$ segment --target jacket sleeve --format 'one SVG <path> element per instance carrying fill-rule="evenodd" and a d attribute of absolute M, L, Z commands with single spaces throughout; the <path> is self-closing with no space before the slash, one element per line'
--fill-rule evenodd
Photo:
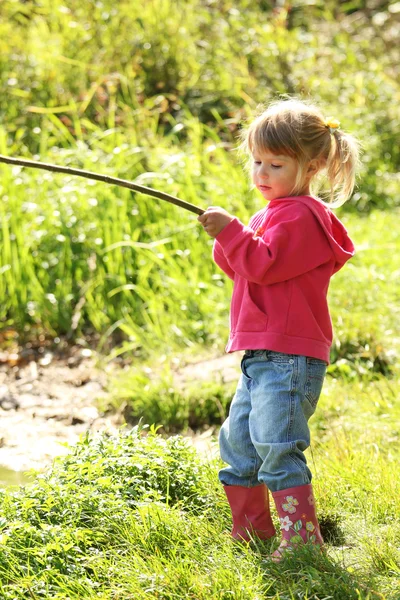
<path fill-rule="evenodd" d="M 230 278 L 233 280 L 235 274 L 233 270 L 229 265 L 228 261 L 225 257 L 221 247 L 216 239 L 213 246 L 213 258 L 215 262 L 226 274 Z"/>
<path fill-rule="evenodd" d="M 256 237 L 252 228 L 244 226 L 237 218 L 230 222 L 218 235 L 216 239 L 231 270 L 250 282 L 264 285 L 268 285 L 288 280 L 303 274 L 333 259 L 333 253 L 326 235 L 322 227 L 310 209 L 300 203 L 296 207 L 292 205 L 283 207 L 272 216 L 264 233 L 260 237 Z"/>

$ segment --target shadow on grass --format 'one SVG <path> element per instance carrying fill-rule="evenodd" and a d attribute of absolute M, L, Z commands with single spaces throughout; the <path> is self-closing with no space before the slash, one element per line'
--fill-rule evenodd
<path fill-rule="evenodd" d="M 277 547 L 280 540 L 275 539 L 266 541 L 254 540 L 241 549 L 256 555 L 256 560 L 260 569 L 265 587 L 263 598 L 277 600 L 295 600 L 299 599 L 316 600 L 372 600 L 385 597 L 373 589 L 372 582 L 366 580 L 365 574 L 350 573 L 341 563 L 329 556 L 329 545 L 326 553 L 322 553 L 319 549 L 309 545 L 300 546 L 293 552 L 287 552 L 278 564 L 269 559 L 271 554 Z"/>

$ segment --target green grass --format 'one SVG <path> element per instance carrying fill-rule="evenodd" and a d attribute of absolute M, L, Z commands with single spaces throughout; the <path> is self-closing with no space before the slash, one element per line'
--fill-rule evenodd
<path fill-rule="evenodd" d="M 202 0 L 179 3 L 179 8 L 169 0 L 156 0 L 145 3 L 103 1 L 101 6 L 70 2 L 19 3 L 9 0 L 2 2 L 0 26 L 0 153 L 33 156 L 42 160 L 99 171 L 154 186 L 204 207 L 220 204 L 245 220 L 261 203 L 249 189 L 248 179 L 234 151 L 240 125 L 258 105 L 286 92 L 316 99 L 328 114 L 337 115 L 344 129 L 357 134 L 363 145 L 363 168 L 358 189 L 347 209 L 354 213 L 396 207 L 399 195 L 398 104 L 392 101 L 399 93 L 392 12 L 385 3 L 380 8 L 381 26 L 377 35 L 375 14 L 364 12 L 361 3 L 337 6 L 335 2 L 297 3 L 290 11 L 271 11 L 270 3 L 241 0 L 233 8 Z M 229 287 L 208 260 L 210 244 L 192 216 L 166 204 L 123 190 L 76 179 L 0 165 L 0 323 L 18 336 L 18 341 L 36 343 L 40 338 L 95 339 L 103 352 L 129 352 L 144 358 L 162 343 L 169 352 L 221 345 Z M 346 320 L 345 347 L 357 354 L 382 345 L 384 318 L 393 312 L 388 306 L 378 323 L 368 321 L 369 334 L 361 335 L 357 316 Z M 385 243 L 397 243 L 381 216 L 375 232 L 385 235 Z M 365 305 L 369 314 L 376 314 L 373 294 Z M 341 285 L 344 295 L 337 307 L 348 306 L 347 293 Z M 366 276 L 357 272 L 356 282 L 365 286 Z M 364 245 L 367 226 L 360 237 Z"/>
<path fill-rule="evenodd" d="M 116 377 L 111 377 L 107 384 L 109 395 L 107 399 L 98 398 L 97 402 L 101 411 L 121 412 L 125 420 L 131 424 L 137 424 L 143 418 L 146 422 L 159 424 L 165 433 L 185 432 L 189 429 L 198 431 L 208 427 L 221 425 L 226 417 L 235 388 L 235 382 L 225 382 L 222 374 L 214 375 L 207 381 L 200 382 L 194 378 L 180 380 L 171 368 L 171 364 L 166 364 L 162 370 L 151 368 L 145 363 L 121 373 Z"/>
<path fill-rule="evenodd" d="M 210 243 L 201 232 L 195 217 L 167 204 L 132 195 L 122 190 L 63 180 L 61 189 L 57 178 L 40 173 L 34 181 L 30 172 L 17 175 L 6 169 L 2 182 L 3 189 L 8 189 L 1 207 L 3 230 L 1 294 L 5 299 L 2 309 L 2 319 L 22 333 L 25 326 L 34 332 L 36 328 L 54 336 L 69 334 L 74 338 L 91 330 L 104 334 L 99 345 L 110 349 L 109 339 L 113 331 L 123 332 L 127 347 L 144 351 L 167 339 L 173 344 L 189 347 L 194 343 L 212 343 L 215 337 L 205 322 L 206 316 L 221 305 L 222 276 L 210 269 L 210 261 L 204 260 L 204 252 L 210 253 Z M 109 171 L 154 185 L 206 206 L 206 201 L 199 201 L 214 187 L 214 202 L 217 195 L 226 195 L 227 182 L 217 182 L 216 173 L 199 176 L 203 169 L 202 162 L 211 157 L 190 151 L 184 153 L 171 146 L 167 136 L 163 144 L 166 152 L 153 156 L 149 147 L 146 163 L 150 172 L 142 180 L 143 164 L 137 167 L 130 173 L 124 173 L 127 155 L 114 155 Z M 81 150 L 81 167 L 92 169 L 102 146 L 104 157 L 119 143 L 116 137 L 106 138 L 97 142 L 97 154 Z M 236 191 L 237 202 L 242 209 L 248 183 L 239 170 L 236 175 L 231 165 L 231 173 L 240 184 Z M 202 125 L 188 123 L 189 134 L 203 147 L 207 144 L 201 138 L 208 133 Z M 216 148 L 212 159 L 222 168 L 229 164 L 225 150 Z M 61 162 L 69 162 L 68 153 L 61 152 Z M 28 185 L 30 192 L 30 202 L 24 196 Z M 199 195 L 195 196 L 195 179 Z M 74 153 L 74 160 L 79 159 L 79 154 Z"/>
<path fill-rule="evenodd" d="M 342 215 L 356 245 L 356 257 L 331 280 L 330 299 L 336 339 L 332 354 L 332 359 L 345 358 L 346 344 L 358 345 L 358 357 L 364 364 L 364 370 L 359 371 L 363 376 L 369 370 L 380 370 L 385 372 L 385 365 L 397 361 L 399 338 L 400 312 L 399 308 L 400 288 L 398 284 L 398 264 L 397 257 L 400 241 L 397 229 L 391 225 L 398 217 L 398 211 L 390 212 L 375 211 L 367 218 L 360 218 Z M 353 355 L 357 357 L 357 350 L 353 349 Z"/>
<path fill-rule="evenodd" d="M 93 170 L 156 187 L 201 206 L 221 205 L 245 221 L 261 206 L 234 151 L 240 123 L 260 104 L 285 92 L 315 99 L 363 142 L 363 168 L 353 200 L 339 212 L 356 243 L 358 254 L 332 281 L 329 295 L 335 333 L 329 376 L 312 426 L 313 445 L 309 454 L 323 531 L 328 544 L 327 557 L 302 552 L 279 566 L 268 561 L 269 543 L 238 547 L 229 539 L 229 512 L 216 476 L 219 463 L 205 464 L 178 438 L 136 432 L 118 438 L 85 439 L 45 475 L 16 492 L 1 492 L 0 525 L 0 596 L 5 599 L 46 598 L 160 599 L 396 600 L 400 597 L 399 458 L 398 357 L 399 353 L 398 200 L 400 193 L 398 135 L 399 114 L 395 12 L 386 2 L 365 11 L 361 2 L 292 3 L 291 11 L 274 11 L 268 2 L 240 0 L 234 5 L 203 0 L 135 2 L 22 2 L 4 0 L 0 12 L 0 152 Z M 123 410 L 130 420 L 159 424 L 164 433 L 219 424 L 227 412 L 233 388 L 219 378 L 204 384 L 176 384 L 171 356 L 184 364 L 210 352 L 222 352 L 226 336 L 231 285 L 211 262 L 211 244 L 192 215 L 164 203 L 105 185 L 0 165 L 0 339 L 2 343 L 95 343 L 104 361 L 121 354 L 134 360 L 135 368 L 113 383 L 112 410 Z"/>
<path fill-rule="evenodd" d="M 141 197 L 132 198 L 128 192 L 69 181 L 60 189 L 54 176 L 38 175 L 33 188 L 32 174 L 22 173 L 17 177 L 5 169 L 2 185 L 10 190 L 0 205 L 2 228 L 0 295 L 4 300 L 0 308 L 3 324 L 18 330 L 20 338 L 34 337 L 44 332 L 49 337 L 68 336 L 71 340 L 98 332 L 98 349 L 104 353 L 116 346 L 114 355 L 129 350 L 144 358 L 162 345 L 164 351 L 177 352 L 179 348 L 193 353 L 198 345 L 222 347 L 227 335 L 227 315 L 231 285 L 211 261 L 211 244 L 200 229 L 193 215 L 181 213 L 177 222 L 178 209 Z M 392 361 L 398 343 L 399 313 L 396 255 L 399 247 L 399 235 L 392 225 L 399 211 L 375 211 L 365 218 L 342 210 L 341 215 L 360 249 L 356 258 L 332 280 L 330 298 L 336 337 L 332 360 L 363 358 L 366 368 Z M 221 204 L 246 221 L 251 212 L 263 204 L 248 191 L 247 178 L 238 165 L 229 164 L 223 150 L 219 149 L 213 158 L 230 177 L 217 180 L 217 174 L 204 176 L 204 197 L 212 186 L 219 191 L 213 195 L 213 203 Z M 196 156 L 187 154 L 179 159 L 183 166 L 179 172 L 184 181 L 177 190 L 178 169 L 173 175 L 174 184 L 163 185 L 164 189 L 193 200 L 192 196 L 184 191 L 195 185 Z M 91 169 L 90 154 L 83 153 L 81 166 Z M 25 189 L 30 190 L 30 200 L 26 202 Z M 237 183 L 233 190 L 230 182 L 233 178 Z M 195 201 L 206 207 L 207 198 L 200 202 Z"/>
<path fill-rule="evenodd" d="M 397 599 L 400 593 L 399 510 L 397 499 L 400 489 L 398 472 L 400 423 L 398 407 L 392 407 L 391 420 L 383 419 L 378 405 L 386 389 L 384 379 L 368 387 L 332 380 L 322 401 L 318 419 L 314 421 L 313 453 L 316 494 L 322 529 L 327 542 L 327 556 L 321 556 L 305 548 L 279 565 L 272 563 L 267 557 L 278 541 L 256 542 L 243 546 L 233 543 L 229 537 L 230 518 L 228 506 L 217 480 L 218 462 L 204 462 L 180 436 L 164 439 L 153 431 L 135 429 L 116 438 L 100 437 L 83 439 L 67 457 L 58 460 L 47 474 L 38 476 L 36 482 L 15 492 L 2 492 L 0 550 L 1 598 L 49 597 L 66 600 L 70 598 L 132 598 L 195 599 L 223 598 L 291 600 L 296 599 L 322 600 Z M 376 424 L 366 431 L 365 422 Z M 363 404 L 363 415 L 360 419 L 360 400 Z"/>

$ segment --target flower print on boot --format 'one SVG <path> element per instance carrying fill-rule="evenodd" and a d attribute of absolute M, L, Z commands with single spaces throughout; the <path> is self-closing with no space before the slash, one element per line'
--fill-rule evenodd
<path fill-rule="evenodd" d="M 273 497 L 280 520 L 282 535 L 282 540 L 280 546 L 272 555 L 273 562 L 280 562 L 285 551 L 292 550 L 299 544 L 304 543 L 309 543 L 321 547 L 323 546 L 323 539 L 321 535 L 315 509 L 315 502 L 311 484 L 308 484 L 272 493 Z"/>
<path fill-rule="evenodd" d="M 292 496 L 286 496 L 286 502 L 282 505 L 282 509 L 286 512 L 292 514 L 296 512 L 296 507 L 300 503 L 298 503 L 297 499 Z"/>

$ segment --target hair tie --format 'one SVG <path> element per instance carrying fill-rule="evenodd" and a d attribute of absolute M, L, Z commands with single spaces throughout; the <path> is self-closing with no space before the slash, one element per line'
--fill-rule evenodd
<path fill-rule="evenodd" d="M 340 126 L 340 122 L 336 119 L 333 117 L 328 117 L 328 118 L 324 120 L 324 126 L 328 128 L 330 133 L 333 134 L 335 130 L 339 128 Z"/>

